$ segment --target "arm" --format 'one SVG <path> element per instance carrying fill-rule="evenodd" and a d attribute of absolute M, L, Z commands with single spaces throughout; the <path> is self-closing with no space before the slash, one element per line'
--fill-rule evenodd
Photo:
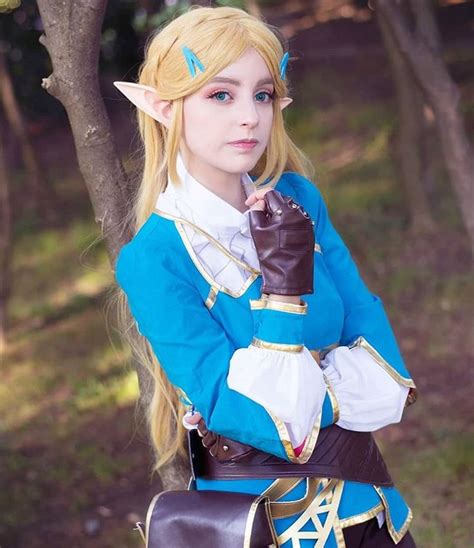
<path fill-rule="evenodd" d="M 140 333 L 146 337 L 171 383 L 182 390 L 201 413 L 209 429 L 235 440 L 244 443 L 293 462 L 302 462 L 301 457 L 296 457 L 281 421 L 276 421 L 263 405 L 230 388 L 227 383 L 229 364 L 235 350 L 219 323 L 214 320 L 196 288 L 185 278 L 188 265 L 179 265 L 179 258 L 167 256 L 162 243 L 151 240 L 142 240 L 128 244 L 121 249 L 116 266 L 116 279 L 126 294 L 131 312 L 137 323 Z M 259 321 L 262 310 L 255 309 L 255 338 L 260 338 L 268 323 Z M 291 313 L 289 324 L 292 333 L 299 333 L 301 318 Z M 302 457 L 308 459 L 316 440 L 312 439 Z M 314 430 L 318 430 L 321 416 L 318 416 Z M 329 417 L 330 402 L 326 402 L 325 409 Z M 275 319 L 271 313 L 269 321 Z"/>
<path fill-rule="evenodd" d="M 372 407 L 374 414 L 380 409 L 377 395 L 381 397 L 389 395 L 396 408 L 391 416 L 400 419 L 403 407 L 415 401 L 417 394 L 416 387 L 406 367 L 380 297 L 370 292 L 359 272 L 357 266 L 344 242 L 332 224 L 325 202 L 319 190 L 307 179 L 295 173 L 296 183 L 305 201 L 313 205 L 312 215 L 316 222 L 316 241 L 320 244 L 325 264 L 340 295 L 344 305 L 345 317 L 339 348 L 326 356 L 332 367 L 325 370 L 336 394 L 340 407 L 344 407 L 348 394 L 338 383 L 338 379 L 344 376 L 355 381 L 358 374 L 359 379 L 365 376 L 364 383 L 359 382 L 360 387 L 359 398 L 368 400 L 374 395 Z M 353 430 L 357 430 L 364 420 L 359 421 L 354 414 Z M 372 387 L 366 379 L 376 374 Z M 359 374 L 350 371 L 358 363 Z M 395 421 L 384 422 L 382 418 L 378 427 Z M 370 374 L 363 368 L 371 368 Z M 353 404 L 353 412 L 359 407 Z M 358 396 L 352 392 L 351 399 Z M 344 423 L 344 427 L 348 427 L 351 423 Z M 376 425 L 372 423 L 372 429 L 376 429 Z M 377 386 L 378 394 L 373 391 Z"/>
<path fill-rule="evenodd" d="M 237 349 L 231 358 L 228 379 L 228 384 L 232 388 L 262 404 L 271 415 L 283 439 L 290 440 L 293 448 L 300 448 L 294 452 L 296 457 L 300 454 L 302 459 L 311 454 L 318 437 L 320 427 L 325 427 L 333 423 L 336 418 L 333 394 L 329 391 L 323 374 L 314 357 L 304 345 L 303 334 L 303 324 L 307 311 L 307 302 L 299 305 L 281 302 L 269 299 L 264 294 L 259 300 L 249 300 L 254 319 L 254 337 L 249 347 Z M 291 457 L 291 449 L 287 448 Z"/>

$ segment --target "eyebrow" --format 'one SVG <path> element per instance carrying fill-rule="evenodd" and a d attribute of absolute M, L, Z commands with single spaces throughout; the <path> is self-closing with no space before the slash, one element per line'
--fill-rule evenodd
<path fill-rule="evenodd" d="M 212 83 L 217 82 L 233 84 L 233 85 L 240 86 L 241 82 L 232 78 L 226 77 L 216 77 L 211 80 L 207 83 Z M 266 84 L 273 84 L 273 79 L 271 78 L 266 78 L 268 77 L 261 79 L 256 83 L 256 87 Z"/>

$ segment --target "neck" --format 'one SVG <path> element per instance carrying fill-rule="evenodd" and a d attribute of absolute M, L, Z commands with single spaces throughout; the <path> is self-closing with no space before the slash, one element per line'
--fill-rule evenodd
<path fill-rule="evenodd" d="M 227 173 L 212 167 L 207 164 L 205 165 L 193 159 L 185 152 L 180 151 L 182 158 L 187 170 L 198 182 L 242 213 L 248 210 L 248 206 L 244 203 L 247 198 L 241 180 L 241 174 Z"/>

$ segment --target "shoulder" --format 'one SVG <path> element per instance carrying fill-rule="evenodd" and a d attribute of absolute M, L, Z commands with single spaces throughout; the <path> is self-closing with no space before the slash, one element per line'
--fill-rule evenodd
<path fill-rule="evenodd" d="M 178 253 L 179 247 L 175 245 L 175 241 L 178 236 L 173 222 L 167 220 L 153 213 L 132 238 L 119 250 L 115 265 L 115 278 L 117 282 L 123 289 L 127 288 L 132 284 L 140 284 L 154 279 L 155 281 L 167 273 L 171 272 L 178 267 L 180 254 Z"/>

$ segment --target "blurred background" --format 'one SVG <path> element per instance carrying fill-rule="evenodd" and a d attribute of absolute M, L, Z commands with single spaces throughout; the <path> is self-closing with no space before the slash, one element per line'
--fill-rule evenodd
<path fill-rule="evenodd" d="M 411 531 L 419 547 L 466 547 L 472 545 L 474 445 L 473 440 L 473 363 L 472 200 L 472 147 L 474 124 L 474 4 L 457 0 L 395 2 L 403 19 L 381 17 L 375 0 L 211 2 L 232 5 L 263 15 L 266 21 L 279 27 L 289 42 L 291 59 L 287 73 L 295 102 L 284 111 L 291 136 L 313 161 L 316 182 L 328 202 L 335 226 L 343 236 L 371 290 L 383 299 L 403 354 L 420 392 L 417 403 L 406 410 L 403 421 L 376 434 L 394 479 L 415 514 Z M 136 409 L 139 385 L 126 348 L 122 348 L 106 298 L 115 283 L 107 249 L 100 235 L 98 202 L 91 173 L 80 170 L 69 119 L 74 106 L 66 99 L 66 107 L 40 85 L 53 72 L 49 54 L 39 39 L 45 27 L 38 6 L 68 3 L 21 0 L 0 0 L 0 490 L 0 547 L 137 547 L 143 544 L 133 524 L 143 518 L 150 498 L 162 488 L 158 479 L 150 480 L 151 452 L 142 418 Z M 111 122 L 112 134 L 126 177 L 139 168 L 139 147 L 134 110 L 112 85 L 113 80 L 134 80 L 149 32 L 189 6 L 190 2 L 141 0 L 90 1 L 106 7 L 102 26 L 97 29 L 100 94 Z M 394 36 L 398 22 L 412 34 L 403 58 Z M 83 23 L 70 3 L 69 33 L 73 44 Z M 113 192 L 115 180 L 102 180 L 102 191 Z"/>

